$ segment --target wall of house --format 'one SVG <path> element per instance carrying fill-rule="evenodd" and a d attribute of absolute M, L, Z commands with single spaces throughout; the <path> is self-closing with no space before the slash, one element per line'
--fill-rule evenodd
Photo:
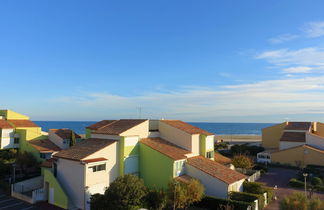
<path fill-rule="evenodd" d="M 197 179 L 204 185 L 205 189 L 205 194 L 207 195 L 214 196 L 222 198 L 227 198 L 228 190 L 228 184 L 225 183 L 216 178 L 211 176 L 196 168 L 188 164 L 187 163 L 185 167 L 186 173 L 186 174 L 192 177 Z"/>
<path fill-rule="evenodd" d="M 1 141 L 0 145 L 0 149 L 19 148 L 19 144 L 14 144 L 14 129 L 0 129 L 0 141 Z"/>
<path fill-rule="evenodd" d="M 308 148 L 305 148 L 302 146 L 298 147 L 285 150 L 272 153 L 271 154 L 271 161 L 274 162 L 278 162 L 284 164 L 289 164 L 295 166 L 303 166 L 303 167 L 309 164 L 316 165 L 320 165 L 324 166 L 324 152 L 321 152 L 313 150 Z"/>
<path fill-rule="evenodd" d="M 49 134 L 49 140 L 53 142 L 56 145 L 62 149 L 66 149 L 69 148 L 69 144 L 64 144 L 63 139 L 57 135 L 52 131 L 50 131 Z"/>
<path fill-rule="evenodd" d="M 102 157 L 108 159 L 106 166 L 106 170 L 105 173 L 97 172 L 92 172 L 88 169 L 87 170 L 86 177 L 86 186 L 89 186 L 101 184 L 107 186 L 117 178 L 119 174 L 118 169 L 119 168 L 118 161 L 118 143 L 116 142 L 96 152 L 85 158 L 83 159 L 91 159 L 98 158 Z M 87 168 L 90 166 L 87 165 Z M 98 163 L 93 163 L 96 164 Z"/>
<path fill-rule="evenodd" d="M 47 189 L 45 190 L 48 190 L 53 189 L 54 195 L 54 203 L 51 203 L 64 209 L 68 209 L 69 205 L 69 200 L 67 195 L 63 189 L 60 184 L 54 176 L 51 170 L 52 169 L 42 168 L 42 174 L 44 178 L 44 185 L 45 187 L 47 182 L 49 184 Z M 46 194 L 49 196 L 49 193 Z"/>
<path fill-rule="evenodd" d="M 192 148 L 193 144 L 193 140 L 192 135 L 185 132 L 181 130 L 171 126 L 161 121 L 159 121 L 159 130 L 161 138 L 162 138 L 183 148 L 190 151 L 198 151 L 196 154 L 199 154 L 199 148 Z M 198 137 L 194 137 L 197 138 L 198 138 L 198 142 L 199 140 L 199 134 Z M 197 142 L 197 141 L 195 138 L 195 142 Z"/>
<path fill-rule="evenodd" d="M 315 134 L 320 136 L 324 137 L 324 123 L 317 122 L 316 125 L 316 130 Z"/>
<path fill-rule="evenodd" d="M 267 149 L 270 149 L 279 148 L 279 142 L 284 130 L 284 127 L 287 125 L 285 121 L 284 123 L 279 124 L 262 129 L 262 146 Z"/>
<path fill-rule="evenodd" d="M 4 116 L 9 120 L 28 120 L 29 118 L 28 116 L 20 114 L 16 112 L 9 110 L 0 110 L 0 115 Z"/>
<path fill-rule="evenodd" d="M 324 150 L 324 135 L 323 137 L 321 136 L 315 135 L 310 133 L 306 133 L 306 144 L 313 146 L 320 149 Z"/>
<path fill-rule="evenodd" d="M 245 180 L 243 179 L 241 180 L 236 182 L 229 185 L 228 188 L 228 192 L 234 191 L 235 192 L 243 192 L 243 184 Z"/>
<path fill-rule="evenodd" d="M 78 161 L 74 161 L 60 158 L 57 162 L 57 177 L 56 177 L 59 182 L 64 188 L 72 203 L 74 205 L 79 208 L 84 208 L 85 185 L 84 180 L 85 166 L 83 165 Z"/>
<path fill-rule="evenodd" d="M 282 150 L 298 146 L 303 145 L 306 143 L 304 142 L 296 142 L 284 141 L 280 141 L 280 150 Z"/>
<path fill-rule="evenodd" d="M 200 152 L 199 154 L 205 157 L 207 157 L 207 152 L 214 151 L 214 136 L 210 136 L 200 135 Z"/>
<path fill-rule="evenodd" d="M 173 167 L 174 163 L 174 160 L 151 148 L 142 143 L 140 143 L 140 176 L 144 181 L 145 185 L 151 188 L 163 189 L 167 189 L 168 184 L 173 178 L 174 171 Z"/>
<path fill-rule="evenodd" d="M 40 152 L 33 147 L 32 145 L 28 143 L 29 140 L 33 140 L 33 137 L 35 140 L 40 139 L 44 139 L 47 137 L 42 135 L 37 135 L 37 131 L 36 133 L 34 129 L 16 129 L 15 132 L 20 136 L 19 147 L 19 151 L 22 152 L 28 152 L 33 154 L 35 158 L 39 161 L 44 161 L 44 159 L 40 158 Z"/>
<path fill-rule="evenodd" d="M 120 136 L 139 136 L 141 138 L 147 138 L 149 134 L 149 121 L 147 120 L 145 121 L 144 122 L 139 124 L 140 125 L 135 126 L 132 128 L 120 134 Z"/>

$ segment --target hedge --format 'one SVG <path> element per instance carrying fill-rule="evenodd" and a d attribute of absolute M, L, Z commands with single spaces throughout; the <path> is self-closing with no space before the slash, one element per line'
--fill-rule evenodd
<path fill-rule="evenodd" d="M 294 178 L 293 178 L 289 180 L 289 186 L 299 188 L 301 188 L 305 186 L 304 182 L 298 180 Z"/>
<path fill-rule="evenodd" d="M 267 193 L 267 199 L 269 203 L 272 200 L 273 196 L 273 189 L 269 187 L 266 187 L 264 184 L 256 182 L 251 182 L 245 181 L 243 184 L 243 186 L 244 192 L 248 193 L 257 194 L 262 194 Z"/>
<path fill-rule="evenodd" d="M 234 207 L 231 209 L 238 209 L 243 210 L 248 209 L 249 206 L 251 206 L 253 210 L 255 207 L 255 203 L 253 202 L 235 201 L 237 200 L 224 199 L 211 196 L 205 196 L 200 202 L 195 204 L 194 206 L 197 207 L 211 209 L 224 209 L 224 206 L 229 206 Z"/>
<path fill-rule="evenodd" d="M 258 209 L 263 209 L 265 205 L 265 200 L 263 194 L 255 194 L 243 192 L 230 192 L 229 195 L 230 199 L 233 200 L 249 202 L 255 202 L 253 201 L 258 200 Z"/>

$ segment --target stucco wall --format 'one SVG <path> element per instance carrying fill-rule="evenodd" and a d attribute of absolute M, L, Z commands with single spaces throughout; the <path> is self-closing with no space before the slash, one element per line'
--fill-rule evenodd
<path fill-rule="evenodd" d="M 69 144 L 63 144 L 63 139 L 57 135 L 52 131 L 50 131 L 49 134 L 49 140 L 53 142 L 56 145 L 62 149 L 65 149 L 69 148 Z"/>
<path fill-rule="evenodd" d="M 83 165 L 78 161 L 74 161 L 63 159 L 59 159 L 57 163 L 57 179 L 62 187 L 64 187 L 64 189 L 70 199 L 70 202 L 79 208 L 84 208 L 84 194 L 85 190 L 84 179 L 84 165 Z"/>
<path fill-rule="evenodd" d="M 191 151 L 195 150 L 196 152 L 196 148 L 192 149 L 193 142 L 192 135 L 185 132 L 179 129 L 173 127 L 161 121 L 159 121 L 159 128 L 160 136 L 164 139 L 181 147 L 187 150 Z M 199 154 L 199 148 L 198 146 L 198 150 L 197 154 Z M 199 142 L 199 138 L 198 136 L 198 140 Z"/>
<path fill-rule="evenodd" d="M 120 136 L 116 135 L 112 135 L 98 134 L 91 134 L 91 138 L 107 139 L 115 140 L 119 140 L 120 138 Z"/>
<path fill-rule="evenodd" d="M 282 150 L 298 146 L 303 145 L 306 143 L 304 142 L 293 142 L 285 141 L 281 141 L 280 144 L 280 150 Z"/>
<path fill-rule="evenodd" d="M 306 133 L 306 144 L 313 146 L 320 149 L 324 150 L 324 135 L 323 137 L 316 135 L 308 133 Z"/>
<path fill-rule="evenodd" d="M 317 128 L 316 132 L 316 136 L 317 135 L 324 137 L 324 123 L 317 122 L 316 125 L 316 130 Z"/>
<path fill-rule="evenodd" d="M 185 167 L 186 173 L 186 174 L 190 176 L 199 180 L 204 185 L 205 189 L 205 194 L 207 195 L 214 196 L 222 198 L 227 198 L 228 190 L 228 184 L 225 183 L 203 172 L 188 164 L 187 163 Z"/>
<path fill-rule="evenodd" d="M 88 173 L 89 171 L 88 169 L 87 172 L 86 185 L 89 186 L 98 184 L 103 183 L 108 183 L 105 185 L 109 186 L 109 184 L 115 180 L 118 176 L 118 159 L 117 155 L 118 151 L 118 146 L 117 142 L 116 142 L 104 148 L 89 156 L 83 159 L 91 159 L 98 158 L 102 157 L 108 159 L 106 166 L 106 169 L 105 174 L 101 174 L 101 172 L 97 172 L 93 173 L 94 172 Z"/>
<path fill-rule="evenodd" d="M 0 142 L 1 147 L 0 149 L 4 149 L 15 148 L 19 147 L 19 144 L 14 144 L 14 130 L 12 129 L 0 129 L 0 138 L 1 144 Z"/>
<path fill-rule="evenodd" d="M 279 124 L 262 129 L 262 146 L 266 148 L 266 149 L 270 149 L 279 148 L 279 141 L 283 133 L 284 129 L 285 125 L 286 127 L 286 122 Z"/>
<path fill-rule="evenodd" d="M 120 134 L 120 136 L 139 136 L 141 138 L 147 138 L 149 134 L 149 121 L 147 120 L 145 121 L 144 122 L 139 124 L 140 125 L 135 126 L 132 128 Z"/>

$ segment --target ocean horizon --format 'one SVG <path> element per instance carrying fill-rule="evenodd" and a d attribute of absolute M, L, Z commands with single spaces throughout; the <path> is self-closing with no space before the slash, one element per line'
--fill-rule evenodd
<path fill-rule="evenodd" d="M 218 123 L 204 122 L 187 122 L 200 128 L 208 131 L 217 135 L 261 135 L 263 128 L 268 127 L 274 125 L 274 123 L 224 123 L 216 122 Z M 85 134 L 85 127 L 86 127 L 97 122 L 98 121 L 33 121 L 42 128 L 42 130 L 47 132 L 50 129 L 68 128 L 73 130 L 79 134 Z"/>

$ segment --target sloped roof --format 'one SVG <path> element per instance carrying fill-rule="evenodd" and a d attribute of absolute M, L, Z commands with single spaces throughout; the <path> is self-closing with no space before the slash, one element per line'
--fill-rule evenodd
<path fill-rule="evenodd" d="M 305 132 L 286 132 L 288 131 L 284 132 L 280 139 L 280 141 L 299 142 L 305 142 L 306 140 L 306 136 Z"/>
<path fill-rule="evenodd" d="M 9 122 L 13 124 L 16 127 L 39 127 L 39 126 L 30 120 L 9 120 Z"/>
<path fill-rule="evenodd" d="M 67 149 L 61 151 L 55 154 L 53 157 L 58 158 L 68 159 L 73 160 L 77 160 L 75 161 L 81 160 L 94 153 L 116 142 L 116 140 L 99 139 L 93 138 L 89 138 Z"/>
<path fill-rule="evenodd" d="M 14 127 L 11 125 L 10 124 L 8 121 L 4 120 L 0 120 L 0 128 L 3 129 L 11 129 Z"/>
<path fill-rule="evenodd" d="M 248 178 L 246 176 L 221 164 L 207 158 L 200 156 L 195 156 L 197 157 L 192 157 L 187 159 L 187 163 L 191 166 L 192 166 L 204 172 L 209 175 L 218 179 L 225 183 L 230 184 L 234 183 L 240 180 Z"/>
<path fill-rule="evenodd" d="M 311 122 L 288 122 L 288 126 L 287 124 L 284 129 L 287 130 L 309 130 L 312 124 Z"/>
<path fill-rule="evenodd" d="M 232 160 L 229 158 L 220 154 L 221 153 L 215 152 L 214 157 L 214 161 L 218 162 L 219 163 L 224 165 L 232 163 Z"/>
<path fill-rule="evenodd" d="M 66 128 L 62 129 L 50 129 L 50 131 L 52 131 L 57 135 L 63 139 L 71 139 L 72 137 L 72 133 L 73 131 L 71 129 L 67 129 Z M 81 138 L 81 136 L 74 132 L 75 137 L 76 138 Z"/>
<path fill-rule="evenodd" d="M 115 120 L 104 120 L 100 121 L 85 128 L 88 128 L 92 130 L 96 130 L 101 128 L 111 123 L 117 121 Z"/>
<path fill-rule="evenodd" d="M 272 154 L 273 153 L 277 153 L 290 150 L 298 148 L 311 149 L 309 150 L 315 151 L 321 153 L 323 153 L 324 155 L 324 150 L 317 148 L 307 144 L 302 144 L 304 145 L 300 145 L 293 147 L 288 148 L 281 150 L 277 150 L 269 152 Z"/>
<path fill-rule="evenodd" d="M 99 134 L 118 135 L 140 124 L 146 121 L 145 119 L 120 119 L 122 120 L 117 120 L 107 125 L 100 128 L 93 132 L 94 133 Z"/>
<path fill-rule="evenodd" d="M 37 150 L 41 152 L 51 152 L 60 151 L 61 149 L 52 142 L 50 140 L 46 139 L 44 140 L 31 140 L 27 142 L 30 143 L 32 147 L 33 147 Z"/>
<path fill-rule="evenodd" d="M 90 163 L 102 161 L 106 161 L 108 159 L 101 157 L 100 158 L 96 158 L 83 160 L 83 162 L 88 163 Z"/>
<path fill-rule="evenodd" d="M 188 123 L 182 122 L 184 121 L 176 120 L 161 120 L 161 122 L 165 123 L 171 126 L 181 130 L 187 133 L 192 134 L 197 134 L 210 135 L 214 135 L 214 134 L 199 128 Z"/>
<path fill-rule="evenodd" d="M 179 160 L 184 159 L 186 158 L 185 154 L 190 154 L 191 152 L 184 149 L 161 138 L 145 138 L 140 140 L 140 143 L 142 143 L 159 152 L 175 160 Z"/>

